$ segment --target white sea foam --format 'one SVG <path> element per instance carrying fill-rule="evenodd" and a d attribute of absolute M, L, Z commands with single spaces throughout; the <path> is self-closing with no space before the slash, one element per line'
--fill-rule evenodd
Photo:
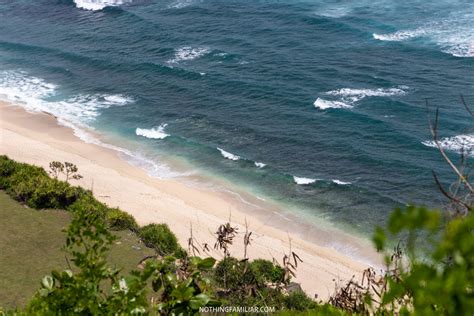
<path fill-rule="evenodd" d="M 337 179 L 333 179 L 332 182 L 339 185 L 349 185 L 352 183 L 350 182 L 345 182 Z"/>
<path fill-rule="evenodd" d="M 330 100 L 319 98 L 314 102 L 314 106 L 319 109 L 324 110 L 332 108 L 336 109 L 351 108 L 359 101 L 367 97 L 381 97 L 400 96 L 406 94 L 405 89 L 409 89 L 405 85 L 397 88 L 388 88 L 366 89 L 362 89 L 344 88 L 336 90 L 328 91 L 323 94 L 335 99 L 334 100 Z"/>
<path fill-rule="evenodd" d="M 134 166 L 144 169 L 152 177 L 162 179 L 167 179 L 191 175 L 194 173 L 182 173 L 171 170 L 166 164 L 160 164 L 153 160 L 138 152 L 134 152 L 130 150 L 103 142 L 93 135 L 85 130 L 73 125 L 66 121 L 62 121 L 61 125 L 72 128 L 77 137 L 86 143 L 94 144 L 106 148 L 116 151 L 127 161 Z"/>
<path fill-rule="evenodd" d="M 442 148 L 459 153 L 464 153 L 465 155 L 474 156 L 474 134 L 468 134 L 466 135 L 456 135 L 458 136 L 444 138 L 439 141 Z M 437 147 L 434 141 L 425 141 L 421 143 L 426 146 L 433 147 Z"/>
<path fill-rule="evenodd" d="M 60 99 L 57 90 L 57 86 L 42 79 L 29 75 L 25 72 L 9 71 L 0 72 L 0 97 L 19 105 L 32 112 L 46 112 L 55 116 L 60 120 L 65 120 L 77 125 L 86 126 L 94 120 L 100 115 L 100 110 L 115 106 L 123 106 L 132 102 L 133 99 L 124 95 L 96 94 L 92 95 L 82 94 Z"/>
<path fill-rule="evenodd" d="M 124 4 L 133 2 L 133 0 L 74 0 L 76 7 L 81 9 L 93 11 L 98 11 L 103 9 L 108 6 L 119 6 Z"/>
<path fill-rule="evenodd" d="M 341 101 L 333 101 L 327 100 L 320 98 L 316 98 L 318 99 L 314 102 L 314 106 L 319 109 L 324 110 L 332 108 L 336 109 L 347 108 L 351 108 L 354 106 L 345 103 Z"/>
<path fill-rule="evenodd" d="M 383 41 L 402 41 L 426 35 L 428 33 L 422 28 L 418 28 L 420 29 L 410 30 L 404 30 L 386 34 L 380 34 L 374 33 L 373 35 L 374 39 L 380 40 Z"/>
<path fill-rule="evenodd" d="M 149 129 L 136 128 L 136 135 L 141 136 L 152 139 L 164 139 L 170 135 L 165 132 L 166 125 L 168 124 L 161 124 L 160 126 Z"/>
<path fill-rule="evenodd" d="M 406 92 L 400 88 L 390 88 L 386 89 L 382 88 L 374 89 L 362 89 L 342 88 L 342 89 L 330 91 L 325 93 L 325 94 L 333 96 L 339 96 L 348 100 L 354 103 L 366 97 L 383 97 L 400 95 L 404 95 Z"/>
<path fill-rule="evenodd" d="M 230 160 L 236 161 L 240 159 L 241 157 L 239 156 L 226 151 L 220 148 L 217 148 L 220 152 L 223 157 Z"/>
<path fill-rule="evenodd" d="M 318 179 L 313 179 L 309 178 L 299 177 L 293 176 L 294 181 L 296 184 L 303 185 L 307 185 L 315 183 L 317 180 Z"/>
<path fill-rule="evenodd" d="M 187 7 L 194 4 L 197 1 L 195 0 L 179 0 L 172 2 L 169 6 L 168 4 L 168 9 L 179 9 Z"/>
<path fill-rule="evenodd" d="M 182 61 L 188 61 L 196 59 L 201 57 L 209 53 L 210 52 L 209 48 L 201 47 L 197 47 L 185 46 L 175 50 L 175 54 L 173 58 L 169 60 L 168 61 L 169 64 L 174 64 L 178 63 Z"/>
<path fill-rule="evenodd" d="M 472 12 L 454 12 L 446 18 L 436 21 L 432 21 L 414 29 L 400 30 L 396 32 L 384 34 L 373 33 L 373 37 L 378 40 L 385 41 L 405 41 L 417 38 L 425 38 L 435 44 L 444 52 L 457 57 L 474 57 L 474 25 L 473 27 L 474 15 Z"/>
<path fill-rule="evenodd" d="M 259 168 L 263 168 L 267 165 L 265 163 L 259 162 L 254 162 L 255 166 Z"/>

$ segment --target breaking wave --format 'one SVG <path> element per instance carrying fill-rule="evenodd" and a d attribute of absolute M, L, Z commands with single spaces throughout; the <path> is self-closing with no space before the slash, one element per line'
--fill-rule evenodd
<path fill-rule="evenodd" d="M 136 135 L 151 139 L 164 139 L 170 135 L 165 132 L 166 125 L 168 124 L 161 124 L 160 126 L 149 129 L 136 128 Z"/>
<path fill-rule="evenodd" d="M 348 104 L 341 101 L 333 101 L 327 100 L 320 98 L 319 98 L 314 102 L 314 106 L 319 109 L 324 110 L 332 108 L 335 109 L 348 108 L 352 108 L 353 106 Z"/>
<path fill-rule="evenodd" d="M 240 160 L 241 157 L 239 156 L 226 151 L 220 148 L 217 148 L 220 152 L 223 157 L 230 160 L 236 161 Z"/>
<path fill-rule="evenodd" d="M 100 110 L 116 106 L 123 106 L 135 101 L 127 96 L 119 94 L 81 94 L 60 99 L 57 90 L 57 86 L 40 78 L 29 76 L 26 72 L 8 71 L 0 72 L 0 96 L 11 102 L 21 106 L 29 111 L 36 112 L 44 112 L 49 113 L 57 117 L 60 122 L 68 121 L 70 123 L 82 126 L 86 126 L 97 118 L 100 114 Z"/>
<path fill-rule="evenodd" d="M 315 183 L 317 180 L 318 179 L 313 179 L 309 178 L 299 177 L 293 176 L 293 179 L 296 184 L 303 185 L 307 185 Z"/>
<path fill-rule="evenodd" d="M 196 59 L 201 57 L 209 53 L 211 51 L 207 48 L 201 47 L 196 47 L 194 48 L 190 46 L 185 46 L 175 50 L 175 54 L 173 58 L 169 60 L 168 61 L 169 64 L 175 64 L 184 61 L 188 61 Z"/>
<path fill-rule="evenodd" d="M 396 32 L 384 34 L 373 33 L 373 38 L 382 41 L 405 41 L 417 38 L 425 38 L 434 43 L 440 48 L 442 52 L 450 54 L 456 57 L 474 57 L 474 28 L 472 24 L 474 20 L 474 14 L 469 13 L 465 14 L 458 14 L 453 17 L 434 22 L 431 22 L 415 29 L 409 30 L 401 30 Z"/>
<path fill-rule="evenodd" d="M 319 98 L 314 102 L 314 106 L 319 109 L 323 110 L 332 108 L 337 109 L 348 108 L 352 108 L 354 105 L 356 103 L 367 97 L 382 97 L 401 96 L 405 94 L 408 87 L 403 86 L 398 88 L 388 88 L 366 89 L 362 89 L 344 88 L 336 90 L 328 91 L 323 94 L 335 100 Z"/>
<path fill-rule="evenodd" d="M 423 36 L 427 34 L 425 30 L 420 28 L 421 29 L 409 30 L 399 31 L 392 33 L 384 34 L 380 34 L 374 33 L 373 35 L 374 39 L 376 39 L 382 41 L 402 41 L 417 37 Z"/>
<path fill-rule="evenodd" d="M 474 134 L 470 134 L 466 135 L 456 135 L 458 136 L 444 138 L 439 141 L 441 147 L 448 150 L 459 153 L 463 153 L 468 156 L 474 156 Z M 429 147 L 437 147 L 434 141 L 423 141 L 422 144 Z"/>
<path fill-rule="evenodd" d="M 98 11 L 104 9 L 105 7 L 112 6 L 119 6 L 125 4 L 131 3 L 134 1 L 132 0 L 74 0 L 76 7 L 81 9 L 93 11 Z"/>
<path fill-rule="evenodd" d="M 347 182 L 336 179 L 333 179 L 332 182 L 339 185 L 350 185 L 351 183 L 352 182 Z"/>

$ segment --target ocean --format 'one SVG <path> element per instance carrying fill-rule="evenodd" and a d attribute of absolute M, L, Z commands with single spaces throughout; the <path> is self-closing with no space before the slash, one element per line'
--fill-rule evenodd
<path fill-rule="evenodd" d="M 451 157 L 456 160 L 462 147 L 474 148 L 474 133 L 471 119 L 461 104 L 460 94 L 474 107 L 474 2 L 449 0 L 409 1 L 225 0 L 102 1 L 98 0 L 0 0 L 0 98 L 19 104 L 31 111 L 46 111 L 58 117 L 60 123 L 73 128 L 83 140 L 116 149 L 124 159 L 147 170 L 151 176 L 159 178 L 205 179 L 250 193 L 261 199 L 279 204 L 284 211 L 315 225 L 322 219 L 351 232 L 368 236 L 376 225 L 383 225 L 394 208 L 413 203 L 439 208 L 444 200 L 434 184 L 432 169 L 447 183 L 454 177 L 430 141 L 428 122 L 437 107 L 440 111 L 440 134 Z"/>

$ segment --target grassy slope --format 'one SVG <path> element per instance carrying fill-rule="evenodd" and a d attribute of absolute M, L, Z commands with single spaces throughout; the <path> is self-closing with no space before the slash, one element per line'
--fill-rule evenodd
<path fill-rule="evenodd" d="M 13 200 L 2 191 L 0 191 L 0 307 L 9 308 L 24 306 L 27 299 L 31 297 L 38 288 L 41 278 L 53 269 L 62 270 L 67 268 L 65 253 L 61 249 L 65 241 L 65 234 L 61 231 L 68 226 L 71 215 L 63 211 L 53 210 L 40 211 L 27 208 Z M 127 231 L 116 232 L 120 238 L 111 250 L 109 263 L 128 271 L 136 267 L 137 262 L 146 255 L 153 254 L 153 251 L 143 246 L 134 235 Z"/>

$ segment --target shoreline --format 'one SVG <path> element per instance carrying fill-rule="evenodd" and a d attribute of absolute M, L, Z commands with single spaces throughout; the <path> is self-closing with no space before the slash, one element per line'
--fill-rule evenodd
<path fill-rule="evenodd" d="M 80 173 L 84 178 L 74 183 L 94 191 L 94 195 L 101 201 L 112 207 L 118 207 L 134 216 L 140 225 L 163 222 L 167 223 L 186 250 L 192 224 L 194 237 L 201 243 L 209 243 L 212 249 L 215 230 L 231 218 L 232 225 L 237 226 L 239 232 L 231 249 L 231 255 L 240 258 L 243 254 L 243 233 L 247 221 L 254 237 L 251 245 L 248 250 L 250 258 L 276 259 L 280 263 L 283 256 L 291 248 L 304 260 L 298 269 L 295 281 L 300 283 L 309 296 L 317 294 L 318 298 L 325 299 L 333 292 L 335 286 L 334 281 L 346 281 L 358 275 L 370 265 L 362 259 L 370 257 L 371 261 L 379 258 L 371 248 L 362 249 L 363 243 L 358 247 L 364 254 L 358 260 L 332 248 L 322 246 L 317 243 L 325 229 L 320 228 L 319 235 L 311 230 L 317 230 L 313 225 L 300 223 L 287 212 L 283 214 L 278 212 L 278 207 L 268 202 L 259 201 L 257 197 L 247 196 L 241 197 L 242 192 L 220 192 L 187 185 L 182 180 L 152 178 L 143 169 L 134 166 L 120 158 L 117 151 L 94 144 L 84 142 L 76 136 L 71 128 L 58 124 L 57 118 L 48 113 L 28 113 L 23 108 L 0 101 L 0 154 L 5 154 L 18 161 L 38 165 L 47 169 L 49 162 L 54 160 L 69 161 L 77 165 Z M 355 243 L 349 235 L 342 237 L 342 233 L 338 240 L 342 245 L 345 240 L 349 246 Z M 336 230 L 326 229 L 325 237 L 330 239 Z M 210 256 L 221 258 L 222 254 L 211 249 Z"/>

